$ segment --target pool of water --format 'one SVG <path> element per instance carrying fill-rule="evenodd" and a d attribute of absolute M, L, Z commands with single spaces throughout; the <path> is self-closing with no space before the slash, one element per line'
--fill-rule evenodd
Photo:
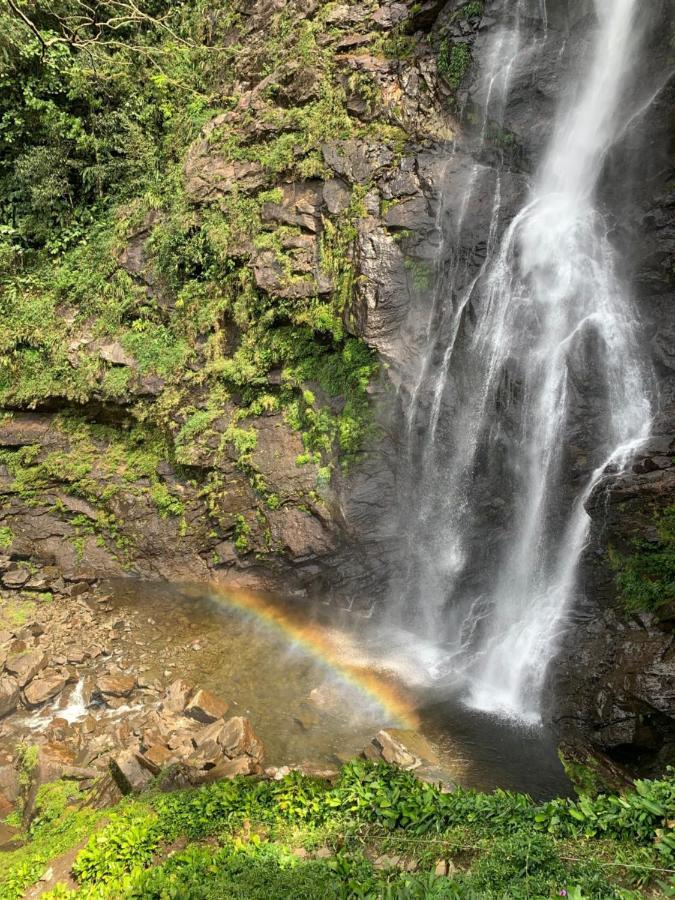
<path fill-rule="evenodd" d="M 198 586 L 180 586 L 127 580 L 109 584 L 113 605 L 129 628 L 117 645 L 118 661 L 164 684 L 178 677 L 212 691 L 230 702 L 232 714 L 249 715 L 265 745 L 267 765 L 308 764 L 331 766 L 360 753 L 381 727 L 392 726 L 417 731 L 430 743 L 446 776 L 463 786 L 488 790 L 497 787 L 525 791 L 540 799 L 569 792 L 569 785 L 556 755 L 554 740 L 545 730 L 496 719 L 467 709 L 429 679 L 428 649 L 386 633 L 377 623 L 348 616 L 339 617 L 328 607 L 303 607 L 274 598 L 246 595 Z"/>

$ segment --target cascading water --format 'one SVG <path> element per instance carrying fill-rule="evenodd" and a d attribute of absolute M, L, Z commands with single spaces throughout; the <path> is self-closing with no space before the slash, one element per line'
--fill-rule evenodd
<path fill-rule="evenodd" d="M 439 281 L 427 330 L 428 346 L 407 410 L 408 457 L 416 494 L 422 499 L 413 518 L 408 503 L 409 566 L 397 593 L 403 607 L 421 609 L 428 636 L 447 635 L 444 668 L 464 681 L 467 702 L 475 708 L 538 720 L 541 685 L 574 590 L 577 565 L 587 537 L 586 501 L 608 467 L 624 467 L 650 428 L 649 379 L 641 364 L 636 324 L 596 194 L 607 152 L 625 128 L 630 112 L 624 98 L 640 40 L 641 0 L 596 0 L 597 30 L 588 67 L 561 106 L 550 142 L 523 208 L 504 230 L 500 174 L 477 161 L 469 175 L 461 209 L 446 233 L 450 262 Z M 498 125 L 507 100 L 513 70 L 522 54 L 519 25 L 528 0 L 518 0 L 492 48 L 484 81 L 485 116 L 476 159 L 480 160 L 488 122 Z M 491 215 L 484 239 L 482 264 L 472 266 L 462 243 L 463 209 L 491 177 Z"/>

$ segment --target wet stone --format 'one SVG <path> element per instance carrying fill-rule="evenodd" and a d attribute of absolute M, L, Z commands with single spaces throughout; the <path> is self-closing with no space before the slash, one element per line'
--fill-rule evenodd
<path fill-rule="evenodd" d="M 225 716 L 229 708 L 229 704 L 209 691 L 200 688 L 185 708 L 185 715 L 207 724 L 215 721 Z"/>
<path fill-rule="evenodd" d="M 231 759 L 224 759 L 212 768 L 208 769 L 204 781 L 214 781 L 242 776 L 258 774 L 260 770 L 259 764 L 253 759 L 247 756 Z"/>
<path fill-rule="evenodd" d="M 136 686 L 136 681 L 135 677 L 128 675 L 106 675 L 98 677 L 96 681 L 95 691 L 105 699 L 109 697 L 116 698 L 124 698 L 129 696 Z"/>
<path fill-rule="evenodd" d="M 191 697 L 194 692 L 194 688 L 181 679 L 176 679 L 169 687 L 162 702 L 162 708 L 169 712 L 178 713 L 182 713 L 185 709 Z"/>
<path fill-rule="evenodd" d="M 132 749 L 127 749 L 118 754 L 111 762 L 111 773 L 120 790 L 125 794 L 141 792 L 152 780 L 154 774 L 137 751 Z"/>
<path fill-rule="evenodd" d="M 218 742 L 227 756 L 232 758 L 245 755 L 259 762 L 263 759 L 264 751 L 263 745 L 255 733 L 249 719 L 244 717 L 233 717 L 225 723 L 218 737 Z"/>
<path fill-rule="evenodd" d="M 19 588 L 24 586 L 28 581 L 30 577 L 30 573 L 28 571 L 21 569 L 15 569 L 4 573 L 2 577 L 2 581 L 6 588 Z"/>
<path fill-rule="evenodd" d="M 148 747 L 144 754 L 144 758 L 151 769 L 155 768 L 158 773 L 162 768 L 177 760 L 175 755 L 167 748 L 160 744 L 155 744 Z"/>
<path fill-rule="evenodd" d="M 67 678 L 58 674 L 54 674 L 34 679 L 24 690 L 24 698 L 28 706 L 38 706 L 58 695 L 67 684 Z"/>
<path fill-rule="evenodd" d="M 23 687 L 31 681 L 47 664 L 47 660 L 43 652 L 39 650 L 29 651 L 9 656 L 5 663 L 5 668 L 10 674 L 15 676 L 20 686 Z"/>
<path fill-rule="evenodd" d="M 421 760 L 407 749 L 404 744 L 399 741 L 386 730 L 381 730 L 364 751 L 366 758 L 376 761 L 382 759 L 390 764 L 406 770 L 418 768 L 421 764 Z"/>
<path fill-rule="evenodd" d="M 14 711 L 17 707 L 19 703 L 20 695 L 19 685 L 16 679 L 11 676 L 2 676 L 0 679 L 0 717 L 5 716 Z"/>

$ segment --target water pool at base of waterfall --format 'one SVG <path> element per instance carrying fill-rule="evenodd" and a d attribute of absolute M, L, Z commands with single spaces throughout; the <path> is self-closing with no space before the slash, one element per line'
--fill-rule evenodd
<path fill-rule="evenodd" d="M 177 678 L 211 691 L 231 704 L 228 715 L 248 715 L 265 746 L 267 766 L 306 765 L 330 769 L 360 754 L 382 727 L 402 727 L 408 741 L 422 737 L 432 747 L 439 776 L 465 787 L 490 790 L 496 787 L 524 791 L 542 799 L 569 792 L 570 787 L 557 756 L 553 737 L 542 728 L 527 727 L 465 708 L 450 691 L 443 690 L 413 670 L 414 651 L 408 656 L 408 667 L 389 665 L 384 648 L 394 646 L 384 633 L 377 642 L 377 624 L 347 616 L 338 621 L 329 607 L 306 606 L 193 585 L 180 586 L 129 580 L 110 584 L 111 604 L 123 625 L 110 647 L 111 661 L 122 670 L 139 673 L 142 683 L 164 687 Z"/>

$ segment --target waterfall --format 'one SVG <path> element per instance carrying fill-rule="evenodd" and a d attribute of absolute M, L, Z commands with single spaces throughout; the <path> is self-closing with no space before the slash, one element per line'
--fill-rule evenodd
<path fill-rule="evenodd" d="M 648 374 L 641 362 L 637 324 L 596 192 L 608 151 L 624 132 L 630 111 L 626 96 L 640 41 L 640 0 L 595 0 L 597 24 L 587 63 L 561 101 L 551 138 L 522 207 L 510 223 L 503 222 L 501 173 L 480 162 L 488 120 L 500 125 L 515 67 L 523 60 L 521 29 L 526 0 L 504 7 L 508 20 L 494 40 L 483 78 L 485 116 L 474 167 L 467 176 L 463 209 L 489 181 L 492 210 L 482 263 L 471 270 L 461 240 L 463 218 L 447 231 L 450 262 L 436 292 L 428 344 L 407 412 L 409 461 L 417 504 L 407 503 L 409 565 L 397 595 L 403 608 L 420 610 L 427 636 L 445 635 L 445 671 L 462 681 L 466 703 L 476 708 L 538 721 L 541 687 L 574 594 L 578 562 L 587 538 L 588 520 L 584 504 L 609 467 L 621 470 L 648 435 L 651 418 Z"/>

